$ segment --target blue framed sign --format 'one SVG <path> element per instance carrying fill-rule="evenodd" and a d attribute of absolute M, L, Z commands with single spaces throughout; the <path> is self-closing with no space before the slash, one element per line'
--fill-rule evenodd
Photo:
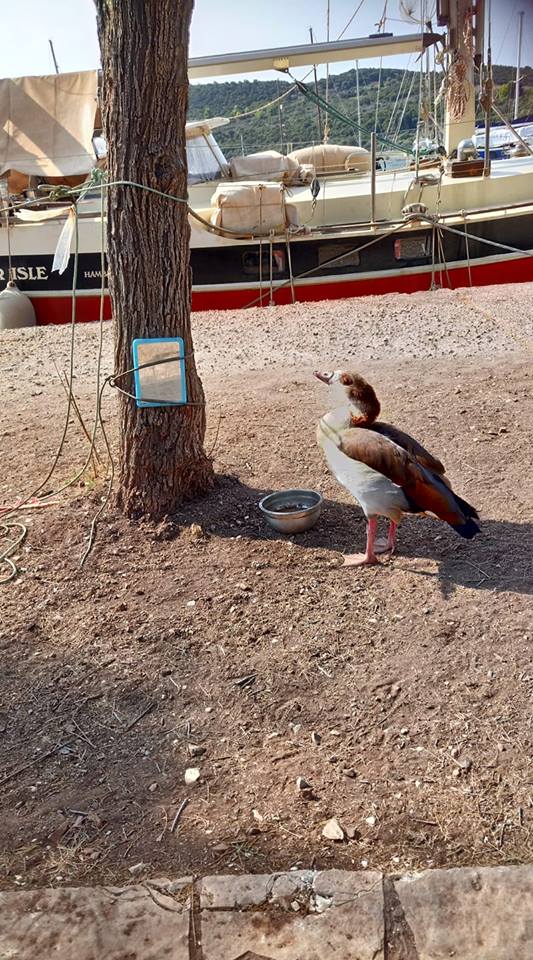
<path fill-rule="evenodd" d="M 142 407 L 177 406 L 186 404 L 187 400 L 185 369 L 185 353 L 184 342 L 181 337 L 153 338 L 135 339 L 132 344 L 136 405 Z"/>

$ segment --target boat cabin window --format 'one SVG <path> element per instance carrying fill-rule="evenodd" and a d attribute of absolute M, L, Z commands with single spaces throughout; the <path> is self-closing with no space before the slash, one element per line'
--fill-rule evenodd
<path fill-rule="evenodd" d="M 262 249 L 261 266 L 261 271 L 259 253 L 254 251 L 247 251 L 242 254 L 242 269 L 244 275 L 256 279 L 261 279 L 268 281 L 271 272 L 273 277 L 278 277 L 284 274 L 286 266 L 286 258 L 285 251 L 278 248 L 272 249 L 272 258 L 270 262 L 270 256 L 269 249 Z"/>
<path fill-rule="evenodd" d="M 224 155 L 212 134 L 208 134 L 187 139 L 186 144 L 188 171 L 188 183 L 196 183 L 210 181 L 226 177 L 228 166 Z"/>
<path fill-rule="evenodd" d="M 351 268 L 360 266 L 360 256 L 359 251 L 353 248 L 353 245 L 344 245 L 336 243 L 329 244 L 321 244 L 318 250 L 318 261 L 322 274 L 329 271 L 336 273 L 345 271 L 350 272 Z"/>
<path fill-rule="evenodd" d="M 404 238 L 398 238 L 394 240 L 394 255 L 396 260 L 412 261 L 417 260 L 423 260 L 430 255 L 429 244 L 429 239 L 425 237 L 408 237 Z"/>

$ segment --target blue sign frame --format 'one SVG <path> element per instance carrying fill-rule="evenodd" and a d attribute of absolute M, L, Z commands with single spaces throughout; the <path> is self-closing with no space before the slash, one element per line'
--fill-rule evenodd
<path fill-rule="evenodd" d="M 185 348 L 183 338 L 179 337 L 161 337 L 157 338 L 138 338 L 134 340 L 132 346 L 136 403 L 137 407 L 155 407 L 180 406 L 187 403 L 187 396 L 185 362 Z M 176 344 L 177 350 L 177 354 L 175 361 L 179 362 L 180 368 L 181 396 L 179 400 L 175 401 L 168 401 L 142 400 L 142 388 L 139 367 L 143 367 L 139 360 L 139 346 L 146 344 L 154 344 L 156 343 L 171 343 Z"/>

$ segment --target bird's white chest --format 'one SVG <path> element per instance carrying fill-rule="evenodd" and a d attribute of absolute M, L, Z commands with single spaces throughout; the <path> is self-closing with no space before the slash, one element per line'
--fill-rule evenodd
<path fill-rule="evenodd" d="M 401 488 L 386 477 L 359 461 L 346 456 L 339 447 L 338 431 L 350 426 L 345 417 L 343 423 L 334 411 L 318 422 L 317 438 L 319 445 L 323 450 L 330 469 L 341 483 L 359 503 L 367 516 L 385 516 L 393 520 L 398 520 L 404 510 L 408 509 L 408 504 Z"/>

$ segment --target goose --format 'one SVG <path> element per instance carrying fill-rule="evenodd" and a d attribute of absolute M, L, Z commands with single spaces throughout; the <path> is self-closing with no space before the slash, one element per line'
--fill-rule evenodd
<path fill-rule="evenodd" d="M 404 514 L 429 514 L 449 524 L 456 533 L 469 541 L 481 530 L 475 521 L 479 518 L 476 509 L 454 492 L 446 476 L 443 464 L 411 436 L 392 425 L 377 420 L 381 407 L 373 387 L 358 373 L 338 370 L 330 373 L 315 372 L 315 378 L 331 387 L 336 402 L 342 399 L 342 404 L 325 414 L 318 422 L 317 440 L 334 475 L 359 503 L 367 519 L 367 540 L 365 552 L 345 556 L 344 563 L 347 567 L 379 563 L 378 554 L 393 553 L 396 546 L 397 528 Z M 387 540 L 377 540 L 378 517 L 388 518 L 389 523 Z"/>

